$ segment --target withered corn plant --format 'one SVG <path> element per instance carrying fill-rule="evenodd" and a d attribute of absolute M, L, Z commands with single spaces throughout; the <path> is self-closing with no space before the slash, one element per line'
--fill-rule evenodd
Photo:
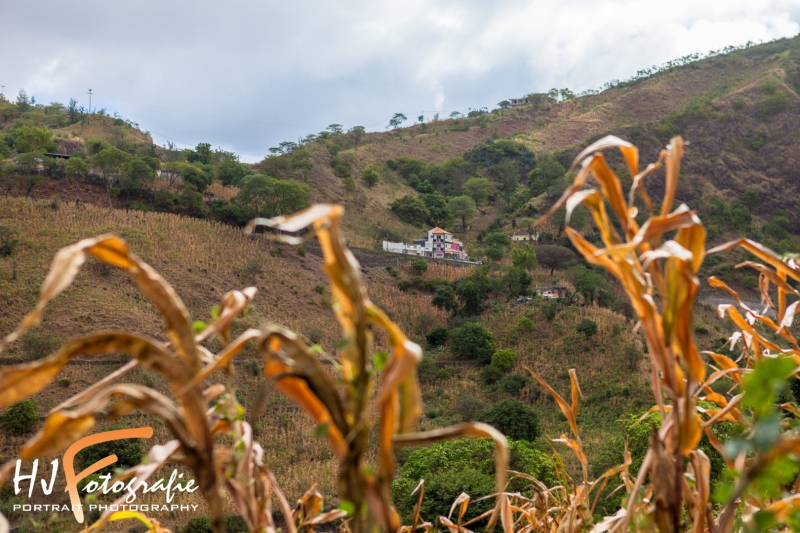
<path fill-rule="evenodd" d="M 224 295 L 215 320 L 197 334 L 186 307 L 170 285 L 148 265 L 131 252 L 124 241 L 113 235 L 84 240 L 59 251 L 44 282 L 38 304 L 16 330 L 0 341 L 0 350 L 39 323 L 46 305 L 68 288 L 88 257 L 125 270 L 164 318 L 169 343 L 125 331 L 98 332 L 75 338 L 47 357 L 24 364 L 0 368 L 0 409 L 42 391 L 75 356 L 118 352 L 130 356 L 132 361 L 49 412 L 42 429 L 25 444 L 18 457 L 26 461 L 61 452 L 101 422 L 113 421 L 136 409 L 161 418 L 175 439 L 150 449 L 145 463 L 129 470 L 120 477 L 145 481 L 167 462 L 183 464 L 193 471 L 216 531 L 223 531 L 223 508 L 227 500 L 234 504 L 252 532 L 276 532 L 271 506 L 275 498 L 290 533 L 347 516 L 346 526 L 355 531 L 399 531 L 401 524 L 390 500 L 389 488 L 395 467 L 393 450 L 395 446 L 418 445 L 453 437 L 492 437 L 496 442 L 498 494 L 505 485 L 507 446 L 504 436 L 485 424 L 467 424 L 425 433 L 413 433 L 420 408 L 416 368 L 423 354 L 366 296 L 355 257 L 344 247 L 339 228 L 342 207 L 320 205 L 288 218 L 253 221 L 292 233 L 312 225 L 324 251 L 326 274 L 330 280 L 336 313 L 345 334 L 338 363 L 340 385 L 296 334 L 276 326 L 248 330 L 231 341 L 231 324 L 249 304 L 257 291 L 253 286 Z M 263 453 L 230 385 L 219 383 L 203 388 L 203 382 L 218 371 L 228 369 L 230 361 L 251 341 L 258 343 L 267 380 L 318 422 L 340 464 L 339 495 L 347 504 L 341 509 L 323 513 L 322 496 L 312 487 L 293 510 L 262 458 Z M 115 383 L 135 366 L 155 370 L 168 380 L 174 397 L 168 397 L 146 386 Z M 163 529 L 159 523 L 139 513 L 107 511 L 92 528 L 100 529 L 109 521 L 136 517 L 158 532 Z M 393 350 L 386 359 L 373 357 L 371 327 L 387 331 Z M 374 420 L 378 444 L 376 464 L 367 464 L 366 456 Z M 507 500 L 499 496 L 491 521 L 507 516 Z M 215 354 L 202 344 L 216 334 L 224 347 Z M 7 480 L 13 468 L 14 459 L 0 468 L 0 484 Z M 9 523 L 0 514 L 0 533 L 7 533 Z M 221 444 L 220 434 L 231 437 L 228 445 Z"/>
<path fill-rule="evenodd" d="M 652 364 L 652 389 L 663 425 L 651 435 L 651 443 L 635 481 L 627 477 L 629 457 L 619 470 L 628 501 L 619 512 L 600 521 L 592 531 L 623 531 L 632 526 L 637 530 L 666 532 L 730 532 L 737 517 L 754 530 L 776 527 L 796 529 L 800 522 L 799 468 L 800 442 L 789 429 L 793 422 L 776 416 L 775 393 L 789 376 L 797 372 L 800 356 L 797 341 L 789 331 L 799 301 L 787 305 L 787 297 L 800 295 L 786 280 L 800 281 L 800 269 L 793 259 L 781 257 L 752 240 L 741 239 L 706 252 L 704 228 L 695 211 L 683 204 L 674 206 L 684 142 L 679 136 L 672 139 L 657 161 L 640 172 L 638 150 L 633 145 L 610 135 L 588 147 L 576 159 L 571 170 L 577 169 L 576 178 L 546 216 L 565 206 L 568 217 L 579 204 L 590 210 L 604 245 L 598 248 L 568 226 L 565 232 L 587 261 L 604 268 L 621 282 L 636 312 Z M 723 252 L 739 245 L 766 264 L 747 261 L 737 266 L 756 268 L 765 311 L 759 312 L 743 305 L 736 293 L 715 277 L 709 283 L 730 292 L 744 310 L 744 317 L 734 305 L 720 305 L 720 316 L 729 316 L 739 330 L 730 339 L 732 349 L 741 338 L 742 354 L 736 361 L 723 354 L 706 353 L 712 364 L 707 364 L 694 342 L 693 308 L 700 283 L 697 274 L 707 253 Z M 704 433 L 728 464 L 733 484 L 721 491 L 725 501 L 715 506 L 711 501 L 710 460 L 698 445 Z M 586 472 L 574 416 L 578 404 L 574 376 L 572 408 L 533 373 L 557 400 L 577 439 L 558 438 L 576 452 Z M 572 501 L 579 498 L 585 488 L 575 485 L 551 510 L 570 517 L 570 522 L 558 521 L 557 531 L 578 531 L 583 524 L 572 516 L 588 517 L 585 513 L 563 513 Z M 619 178 L 608 164 L 602 150 L 618 148 L 633 179 L 626 199 Z M 709 428 L 723 419 L 741 425 L 744 437 L 723 445 Z M 644 189 L 644 181 L 663 166 L 665 173 L 664 195 L 658 208 Z M 720 380 L 730 380 L 730 394 L 716 393 L 710 386 Z M 520 518 L 548 505 L 529 503 L 518 507 Z M 641 226 L 637 222 L 637 197 L 650 216 Z M 786 403 L 780 407 L 795 414 L 800 413 L 794 404 Z M 718 408 L 704 409 L 697 404 L 701 401 L 712 402 Z M 529 530 L 556 530 L 552 527 L 530 526 Z M 777 292 L 777 305 L 769 292 L 773 285 Z M 540 491 L 552 499 L 557 491 Z M 592 177 L 598 188 L 587 187 Z"/>

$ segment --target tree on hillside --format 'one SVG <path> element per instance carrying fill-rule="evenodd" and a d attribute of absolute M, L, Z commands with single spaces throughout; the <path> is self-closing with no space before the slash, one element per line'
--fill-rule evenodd
<path fill-rule="evenodd" d="M 401 124 L 405 121 L 407 120 L 407 118 L 404 114 L 400 113 L 395 113 L 391 119 L 389 121 L 389 126 L 390 126 L 394 129 L 395 129 Z"/>
<path fill-rule="evenodd" d="M 364 126 L 353 126 L 348 132 L 348 136 L 353 145 L 358 146 L 363 138 L 365 137 L 366 133 Z"/>
<path fill-rule="evenodd" d="M 474 202 L 472 198 L 466 195 L 461 195 L 463 196 L 451 197 L 448 203 L 450 211 L 453 216 L 461 219 L 462 224 L 462 228 L 466 229 L 466 219 L 474 216 L 475 212 Z"/>
<path fill-rule="evenodd" d="M 443 226 L 447 224 L 451 217 L 447 200 L 442 194 L 433 189 L 430 193 L 422 194 L 419 197 L 423 202 L 430 213 L 430 215 L 427 221 L 430 224 L 436 226 Z"/>
<path fill-rule="evenodd" d="M 527 243 L 526 245 L 512 249 L 511 253 L 512 263 L 515 267 L 523 269 L 529 272 L 533 271 L 538 265 L 536 253 L 534 247 Z"/>
<path fill-rule="evenodd" d="M 123 151 L 113 147 L 109 147 L 92 156 L 91 162 L 93 166 L 100 170 L 106 180 L 106 186 L 108 194 L 109 206 L 109 210 L 113 210 L 112 197 L 112 191 L 114 184 L 114 180 L 122 177 L 128 172 L 132 156 Z"/>
<path fill-rule="evenodd" d="M 225 160 L 220 163 L 217 173 L 218 178 L 222 184 L 226 186 L 235 185 L 245 176 L 251 172 L 248 166 L 233 160 Z"/>
<path fill-rule="evenodd" d="M 12 136 L 15 148 L 18 153 L 24 153 L 40 151 L 53 151 L 57 149 L 56 145 L 52 140 L 52 132 L 48 130 L 34 127 L 23 126 L 15 131 Z"/>
<path fill-rule="evenodd" d="M 484 243 L 488 246 L 511 247 L 511 240 L 509 236 L 504 233 L 500 232 L 494 232 L 485 236 Z"/>
<path fill-rule="evenodd" d="M 269 177 L 262 174 L 252 174 L 243 178 L 241 182 L 241 189 L 237 197 L 240 202 L 253 208 L 256 215 L 272 216 L 285 215 L 301 210 L 307 206 L 310 189 L 308 185 L 291 180 L 281 180 Z"/>
<path fill-rule="evenodd" d="M 575 259 L 575 254 L 569 249 L 561 246 L 553 245 L 540 245 L 535 250 L 536 256 L 540 264 L 550 269 L 551 276 L 555 270 L 560 270 L 571 264 Z"/>
<path fill-rule="evenodd" d="M 456 358 L 462 360 L 477 360 L 482 364 L 487 365 L 491 363 L 491 358 L 495 351 L 496 347 L 494 342 L 492 333 L 487 329 L 481 325 L 475 322 L 468 322 L 462 326 L 451 331 L 450 335 L 451 343 L 451 351 Z"/>
<path fill-rule="evenodd" d="M 212 164 L 212 152 L 210 143 L 198 143 L 194 151 L 189 150 L 187 154 L 187 162 L 196 162 L 204 164 Z"/>
<path fill-rule="evenodd" d="M 362 179 L 369 188 L 372 188 L 379 180 L 379 175 L 375 168 L 371 167 L 367 167 L 362 171 L 361 175 Z"/>
<path fill-rule="evenodd" d="M 308 181 L 308 176 L 310 171 L 314 166 L 309 150 L 306 148 L 300 148 L 292 153 L 290 160 L 290 168 L 294 170 L 299 170 L 302 174 L 304 183 Z"/>
<path fill-rule="evenodd" d="M 69 180 L 74 184 L 80 179 L 86 176 L 89 171 L 89 166 L 84 160 L 77 157 L 71 157 L 67 162 L 65 166 L 65 174 L 68 180 Z M 76 202 L 77 200 L 77 190 L 76 192 Z"/>
<path fill-rule="evenodd" d="M 556 196 L 562 193 L 565 185 L 565 180 L 566 168 L 552 155 L 548 155 L 543 157 L 535 169 L 530 172 L 528 176 L 530 180 L 530 191 L 533 196 L 539 196 L 546 193 L 550 196 Z"/>
<path fill-rule="evenodd" d="M 512 106 L 511 105 L 510 101 L 506 100 L 503 100 L 497 104 L 499 108 L 504 109 L 510 108 Z"/>
<path fill-rule="evenodd" d="M 202 168 L 198 165 L 187 164 L 183 170 L 182 176 L 184 184 L 187 184 L 191 186 L 198 192 L 203 193 L 212 182 L 213 184 L 213 168 L 207 169 Z"/>
<path fill-rule="evenodd" d="M 462 187 L 463 192 L 474 200 L 476 208 L 480 209 L 479 205 L 481 201 L 486 200 L 491 195 L 493 190 L 491 182 L 487 178 L 481 177 L 474 177 L 467 180 Z"/>
<path fill-rule="evenodd" d="M 418 198 L 411 195 L 407 195 L 396 200 L 390 204 L 390 209 L 399 219 L 405 222 L 416 225 L 422 225 L 430 218 L 431 214 L 423 201 Z"/>
<path fill-rule="evenodd" d="M 20 113 L 24 112 L 29 110 L 31 106 L 30 100 L 25 90 L 21 88 L 16 99 L 16 104 Z"/>

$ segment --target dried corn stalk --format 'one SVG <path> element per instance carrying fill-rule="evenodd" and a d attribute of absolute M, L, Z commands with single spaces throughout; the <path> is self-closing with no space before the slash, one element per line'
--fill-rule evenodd
<path fill-rule="evenodd" d="M 365 295 L 356 260 L 344 246 L 339 232 L 340 206 L 316 206 L 292 217 L 253 221 L 293 233 L 313 224 L 325 255 L 325 271 L 331 283 L 336 312 L 344 332 L 344 346 L 340 355 L 341 388 L 297 335 L 277 326 L 268 326 L 262 331 L 251 329 L 230 341 L 231 322 L 249 305 L 257 290 L 253 287 L 227 293 L 219 306 L 218 318 L 197 335 L 187 309 L 170 285 L 145 263 L 131 253 L 123 240 L 111 235 L 88 239 L 58 251 L 45 282 L 37 305 L 16 330 L 0 341 L 0 350 L 39 323 L 46 305 L 68 288 L 89 256 L 127 271 L 164 318 L 170 343 L 123 331 L 101 332 L 74 338 L 49 357 L 20 365 L 0 368 L 0 409 L 40 392 L 75 355 L 97 355 L 114 351 L 131 356 L 132 361 L 52 410 L 42 428 L 23 448 L 19 457 L 27 460 L 61 452 L 77 439 L 91 432 L 98 422 L 113 421 L 131 411 L 140 409 L 162 419 L 176 439 L 151 449 L 146 463 L 130 469 L 120 479 L 135 477 L 144 482 L 166 462 L 179 462 L 193 470 L 216 530 L 221 532 L 225 489 L 252 531 L 276 532 L 271 506 L 275 497 L 290 532 L 345 517 L 345 511 L 322 512 L 321 496 L 312 487 L 293 511 L 262 459 L 263 452 L 232 391 L 220 383 L 203 388 L 202 383 L 218 370 L 224 369 L 249 341 L 257 342 L 264 361 L 264 373 L 272 383 L 318 422 L 340 464 L 340 497 L 352 503 L 350 523 L 356 531 L 370 530 L 373 524 L 394 532 L 400 528 L 399 518 L 391 505 L 389 489 L 394 470 L 394 446 L 426 444 L 443 438 L 488 436 L 496 441 L 498 493 L 504 488 L 507 463 L 507 445 L 504 436 L 485 424 L 468 424 L 426 433 L 413 433 L 420 409 L 416 368 L 423 354 Z M 169 381 L 174 399 L 143 386 L 114 383 L 135 366 L 156 370 Z M 387 331 L 393 351 L 382 373 L 373 364 L 371 344 L 373 326 Z M 364 462 L 373 412 L 379 414 L 377 467 L 372 469 Z M 137 514 L 106 512 L 92 528 L 101 528 L 110 520 L 139 518 L 155 531 L 163 530 L 157 522 Z M 218 333 L 224 346 L 216 355 L 200 343 Z M 234 435 L 232 446 L 215 444 L 215 435 Z M 14 463 L 10 461 L 0 469 L 0 485 L 8 478 Z M 507 500 L 500 498 L 491 519 L 498 518 Z M 0 533 L 9 527 L 0 515 Z M 208 409 L 210 400 L 217 400 L 215 409 Z"/>

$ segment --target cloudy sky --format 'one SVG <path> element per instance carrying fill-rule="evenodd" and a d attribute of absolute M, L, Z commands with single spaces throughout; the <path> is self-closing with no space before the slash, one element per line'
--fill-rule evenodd
<path fill-rule="evenodd" d="M 39 102 L 66 101 L 72 96 L 88 107 L 87 89 L 93 88 L 92 106 L 134 120 L 160 144 L 171 141 L 181 148 L 204 142 L 240 153 L 244 161 L 257 161 L 279 142 L 322 130 L 332 123 L 383 131 L 393 113 L 401 112 L 411 118 L 493 105 L 506 98 L 565 86 L 577 91 L 599 87 L 608 80 L 627 78 L 638 70 L 684 55 L 728 46 L 794 36 L 800 32 L 800 0 L 674 0 L 670 3 L 652 0 L 347 0 L 333 1 L 216 0 L 163 0 L 109 1 L 3 0 L 0 10 L 0 50 L 4 50 L 0 78 L 5 94 L 13 98 L 22 87 Z"/>

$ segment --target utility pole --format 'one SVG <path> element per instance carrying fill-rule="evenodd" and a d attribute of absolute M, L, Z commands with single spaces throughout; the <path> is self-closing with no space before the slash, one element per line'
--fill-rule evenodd
<path fill-rule="evenodd" d="M 89 114 L 92 114 L 91 98 L 92 96 L 92 88 L 88 89 L 89 101 Z"/>

